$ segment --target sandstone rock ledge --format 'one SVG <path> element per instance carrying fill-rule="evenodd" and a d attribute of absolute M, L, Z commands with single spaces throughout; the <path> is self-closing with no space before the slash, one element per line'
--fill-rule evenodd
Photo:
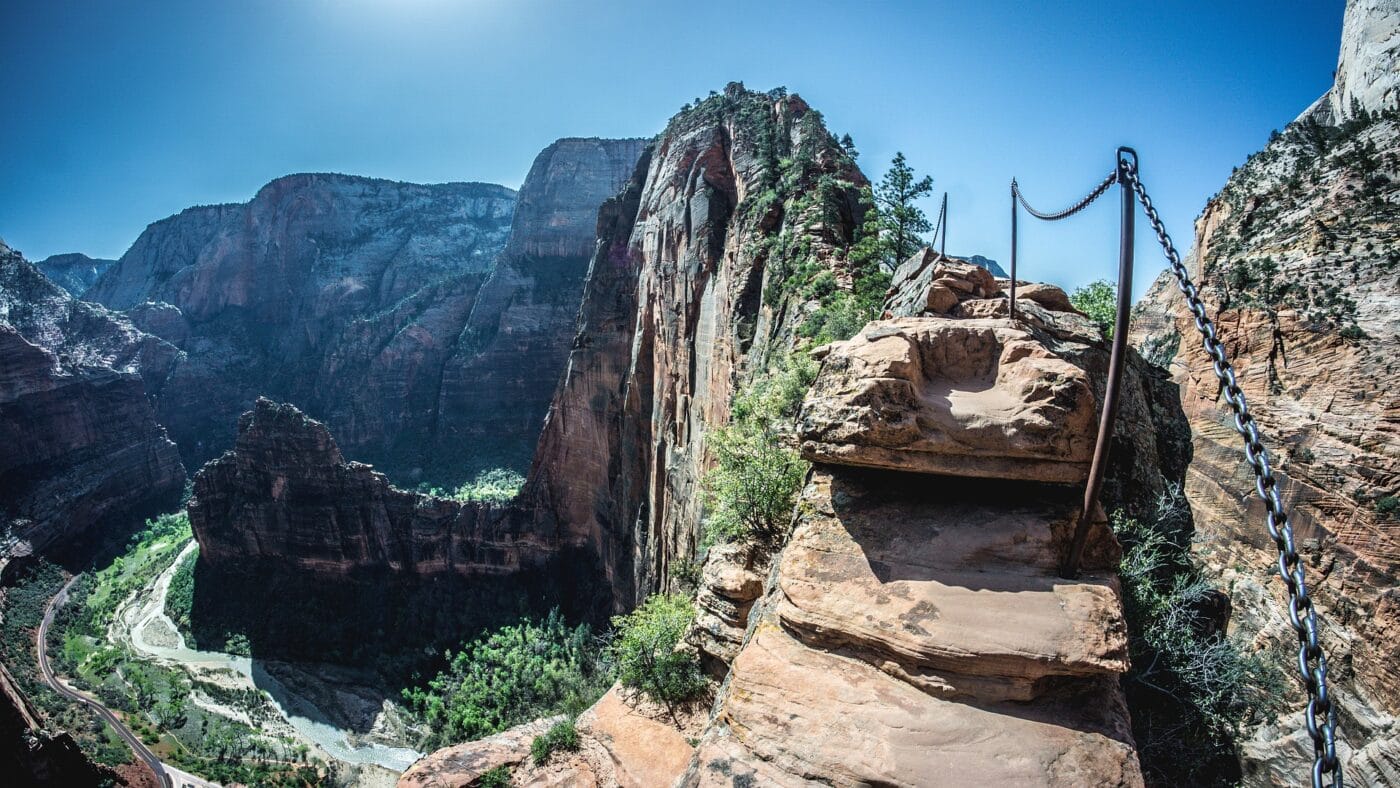
<path fill-rule="evenodd" d="M 1001 506 L 996 484 L 818 468 L 804 492 L 798 522 L 744 646 L 736 658 L 713 719 L 682 784 L 691 786 L 766 785 L 1140 785 L 1142 781 L 1117 675 L 1127 669 L 1126 634 L 1112 566 L 1117 546 L 1102 522 L 1094 529 L 1084 578 L 1070 582 L 1055 577 L 1054 561 L 1072 526 L 1073 492 L 1052 487 L 1035 487 L 1014 506 Z"/>
<path fill-rule="evenodd" d="M 1014 324 L 990 275 L 924 253 L 902 267 L 891 303 L 905 315 L 871 323 L 853 339 L 831 345 L 797 422 L 803 454 L 816 463 L 797 506 L 794 528 L 750 614 L 748 629 L 715 704 L 712 718 L 680 785 L 996 786 L 1137 786 L 1143 783 L 1119 676 L 1128 669 L 1127 633 L 1115 569 L 1121 552 L 1100 510 L 1095 512 L 1080 578 L 1066 581 L 1057 574 L 1083 505 L 1080 499 L 1094 434 L 1104 349 L 1095 330 L 1052 287 L 1035 290 Z M 1135 392 L 1114 448 L 1157 451 L 1144 378 L 1135 371 L 1128 379 Z M 1123 487 L 1161 485 L 1161 472 L 1119 459 Z"/>

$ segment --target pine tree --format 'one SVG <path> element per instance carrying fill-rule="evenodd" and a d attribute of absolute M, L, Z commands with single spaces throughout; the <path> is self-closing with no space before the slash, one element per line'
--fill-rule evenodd
<path fill-rule="evenodd" d="M 846 133 L 840 139 L 839 144 L 844 151 L 853 161 L 858 158 L 859 153 L 850 134 Z"/>
<path fill-rule="evenodd" d="M 890 168 L 874 191 L 875 203 L 879 213 L 880 236 L 886 266 L 891 269 L 916 252 L 924 244 L 921 235 L 933 228 L 924 212 L 914 203 L 917 199 L 931 193 L 933 180 L 928 175 L 919 179 L 902 152 L 897 152 Z"/>

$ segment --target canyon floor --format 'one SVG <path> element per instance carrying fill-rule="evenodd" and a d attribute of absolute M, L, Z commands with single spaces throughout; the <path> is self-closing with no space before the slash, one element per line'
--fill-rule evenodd
<path fill-rule="evenodd" d="M 202 694 L 193 695 L 194 702 L 208 712 L 263 729 L 264 733 L 304 743 L 315 756 L 338 763 L 351 772 L 356 785 L 389 786 L 421 754 L 407 745 L 409 735 L 386 693 L 360 682 L 364 677 L 344 668 L 332 665 L 257 660 L 234 654 L 190 648 L 164 610 L 170 582 L 181 562 L 198 546 L 191 540 L 172 564 L 149 585 L 137 591 L 121 604 L 108 631 L 109 642 L 161 665 L 183 671 L 187 676 L 234 690 L 250 689 L 262 693 L 265 713 L 254 719 L 248 710 L 233 707 Z"/>

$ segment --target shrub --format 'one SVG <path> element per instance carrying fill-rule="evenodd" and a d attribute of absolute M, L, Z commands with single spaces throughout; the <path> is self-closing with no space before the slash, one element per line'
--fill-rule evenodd
<path fill-rule="evenodd" d="M 652 595 L 631 614 L 612 618 L 616 631 L 612 650 L 622 685 L 640 692 L 674 710 L 675 704 L 694 698 L 705 688 L 696 657 L 676 647 L 695 616 L 690 601 L 680 595 Z"/>
<path fill-rule="evenodd" d="M 1097 325 L 1107 339 L 1112 339 L 1116 314 L 1117 296 L 1116 288 L 1110 283 L 1104 280 L 1099 280 L 1074 290 L 1069 297 L 1072 305 Z"/>
<path fill-rule="evenodd" d="M 482 788 L 509 788 L 514 784 L 511 778 L 511 774 L 509 769 L 505 764 L 494 768 L 482 774 L 476 784 Z"/>
<path fill-rule="evenodd" d="M 779 537 L 788 521 L 806 471 L 806 465 L 795 451 L 783 445 L 767 430 L 739 422 L 717 431 L 710 440 L 718 464 L 706 477 L 707 498 L 712 507 L 706 526 L 710 536 L 728 540 L 750 539 L 769 542 Z"/>
<path fill-rule="evenodd" d="M 1392 495 L 1387 495 L 1377 498 L 1374 505 L 1377 512 L 1382 516 L 1389 517 L 1394 515 L 1400 512 L 1400 499 Z"/>
<path fill-rule="evenodd" d="M 1237 766 L 1233 748 L 1245 727 L 1274 714 L 1284 689 L 1281 674 L 1256 654 L 1247 654 L 1222 632 L 1217 631 L 1205 614 L 1214 591 L 1189 553 L 1190 517 L 1178 490 L 1162 498 L 1154 516 L 1145 524 L 1116 511 L 1111 522 L 1125 549 L 1120 566 L 1132 666 L 1125 680 L 1136 737 L 1145 770 L 1165 784 L 1229 784 L 1228 776 Z"/>
<path fill-rule="evenodd" d="M 1339 335 L 1343 340 L 1354 343 L 1365 339 L 1369 337 L 1357 324 L 1353 323 L 1343 327 L 1339 332 Z"/>
<path fill-rule="evenodd" d="M 784 532 L 808 466 L 784 440 L 783 435 L 817 373 L 817 365 L 803 354 L 781 357 L 767 375 L 734 398 L 730 424 L 712 433 L 710 443 L 717 465 L 707 473 L 704 483 L 709 511 L 706 523 L 707 539 L 772 541 Z"/>
<path fill-rule="evenodd" d="M 531 743 L 531 758 L 535 765 L 541 765 L 547 762 L 555 751 L 575 751 L 579 749 L 579 742 L 575 724 L 572 720 L 564 720 L 551 727 L 546 733 L 536 737 Z"/>
<path fill-rule="evenodd" d="M 613 679 L 600 645 L 585 624 L 570 628 L 556 610 L 540 621 L 525 619 L 463 645 L 456 654 L 446 654 L 450 666 L 428 682 L 426 687 L 404 690 L 403 697 L 432 733 L 425 739 L 425 746 L 433 748 L 487 736 L 532 719 L 565 711 L 580 712 L 603 694 Z"/>
<path fill-rule="evenodd" d="M 515 498 L 524 484 L 524 476 L 508 468 L 496 468 L 479 473 L 472 481 L 462 484 L 450 497 L 457 501 L 466 502 L 506 503 Z"/>

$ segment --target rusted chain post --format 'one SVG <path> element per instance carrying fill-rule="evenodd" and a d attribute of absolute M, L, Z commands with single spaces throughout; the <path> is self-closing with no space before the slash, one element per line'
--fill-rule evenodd
<path fill-rule="evenodd" d="M 1016 181 L 1013 177 L 1011 184 L 1011 237 L 1010 270 L 1009 315 L 1010 320 L 1013 324 L 1016 319 L 1016 287 L 1017 265 L 1017 234 L 1018 202 Z"/>
<path fill-rule="evenodd" d="M 1069 578 L 1077 578 L 1090 526 L 1104 479 L 1106 463 L 1114 431 L 1123 371 L 1126 357 L 1132 286 L 1136 197 L 1128 177 L 1128 157 L 1131 157 L 1132 170 L 1137 170 L 1137 154 L 1130 148 L 1120 147 L 1117 152 L 1117 181 L 1121 195 L 1120 252 L 1118 279 L 1117 305 L 1108 374 L 1102 411 L 1082 507 L 1062 576 Z"/>

